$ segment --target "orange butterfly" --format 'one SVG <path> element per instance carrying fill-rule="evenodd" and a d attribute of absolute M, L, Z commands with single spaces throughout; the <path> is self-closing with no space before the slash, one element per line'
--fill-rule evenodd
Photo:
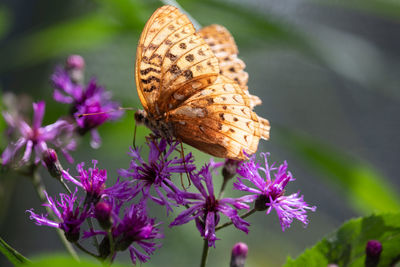
<path fill-rule="evenodd" d="M 135 75 L 138 94 L 144 109 L 135 113 L 135 121 L 142 122 L 157 135 L 167 139 L 177 139 L 213 156 L 238 160 L 247 160 L 245 153 L 250 155 L 256 152 L 260 138 L 269 139 L 269 132 L 270 126 L 268 120 L 258 117 L 252 110 L 254 106 L 261 103 L 258 97 L 250 95 L 247 90 L 247 83 L 248 75 L 244 70 L 245 65 L 237 56 L 237 47 L 230 33 L 223 26 L 214 25 L 204 28 L 197 33 L 189 19 L 176 8 L 172 6 L 163 6 L 155 11 L 148 21 L 141 35 L 137 49 Z"/>

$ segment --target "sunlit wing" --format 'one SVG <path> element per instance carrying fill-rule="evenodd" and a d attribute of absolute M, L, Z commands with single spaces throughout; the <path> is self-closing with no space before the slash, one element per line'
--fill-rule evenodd
<path fill-rule="evenodd" d="M 167 120 L 173 124 L 174 131 L 178 139 L 200 150 L 218 157 L 240 160 L 248 159 L 243 151 L 250 155 L 256 152 L 260 138 L 269 139 L 269 130 L 270 128 L 268 120 L 258 117 L 251 109 L 249 96 L 241 89 L 237 83 L 221 75 L 220 75 L 215 83 L 186 100 L 182 105 L 167 114 Z"/>
<path fill-rule="evenodd" d="M 245 63 L 237 57 L 238 55 L 238 49 L 234 40 L 234 39 L 228 30 L 223 26 L 214 24 L 209 26 L 205 27 L 198 31 L 198 33 L 207 43 L 218 59 L 220 66 L 220 74 L 221 74 L 237 82 L 243 90 L 247 90 L 248 73 L 244 71 L 245 67 Z"/>
<path fill-rule="evenodd" d="M 196 34 L 193 26 L 189 19 L 176 8 L 171 6 L 163 6 L 154 12 L 145 27 L 140 38 L 136 58 L 136 64 L 135 75 L 138 94 L 144 108 L 147 112 L 155 116 L 163 114 L 169 110 L 174 109 L 190 97 L 215 81 L 219 72 L 219 65 L 217 59 L 202 37 Z"/>

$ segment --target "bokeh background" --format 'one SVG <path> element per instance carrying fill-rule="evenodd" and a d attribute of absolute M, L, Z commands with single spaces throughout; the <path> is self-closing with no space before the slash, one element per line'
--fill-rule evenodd
<path fill-rule="evenodd" d="M 289 0 L 274 1 L 260 0 L 181 0 L 180 5 L 202 25 L 221 23 L 233 33 L 240 51 L 240 56 L 246 63 L 251 93 L 261 97 L 263 104 L 255 109 L 258 114 L 269 119 L 272 126 L 270 142 L 260 142 L 259 151 L 270 151 L 273 162 L 287 160 L 296 179 L 287 192 L 301 191 L 307 202 L 318 207 L 316 212 L 310 214 L 310 224 L 306 229 L 296 222 L 283 233 L 275 215 L 256 214 L 249 218 L 252 225 L 249 236 L 234 229 L 225 229 L 217 233 L 221 239 L 210 253 L 209 266 L 228 266 L 231 246 L 238 241 L 245 241 L 250 247 L 248 266 L 282 266 L 287 256 L 294 257 L 332 231 L 348 219 L 378 211 L 398 210 L 400 203 L 398 195 L 400 188 L 398 169 L 400 146 L 400 7 L 399 1 L 383 0 L 379 1 L 347 0 L 323 1 Z M 45 99 L 47 104 L 45 122 L 52 123 L 69 109 L 52 101 L 52 90 L 49 78 L 56 65 L 62 64 L 69 54 L 81 54 L 86 60 L 86 78 L 96 76 L 99 83 L 113 92 L 114 99 L 129 107 L 141 107 L 135 88 L 134 63 L 138 38 L 147 19 L 156 8 L 162 5 L 161 1 L 145 0 L 80 0 L 62 1 L 40 0 L 36 1 L 2 0 L 0 4 L 0 88 L 3 96 L 5 92 L 30 95 L 34 101 Z M 0 176 L 0 236 L 25 255 L 31 257 L 39 254 L 61 252 L 63 248 L 54 231 L 45 227 L 38 227 L 30 221 L 25 210 L 33 208 L 40 210 L 40 204 L 28 179 L 1 171 Z M 116 169 L 128 167 L 129 159 L 126 153 L 132 142 L 134 124 L 132 112 L 127 112 L 121 121 L 101 126 L 99 130 L 103 140 L 102 147 L 94 151 L 89 145 L 89 137 L 84 138 L 74 156 L 77 162 L 98 159 L 102 168 L 107 168 L 111 179 L 116 179 Z M 203 242 L 192 224 L 172 229 L 166 227 L 172 218 L 165 218 L 165 210 L 154 207 L 152 214 L 164 220 L 165 239 L 161 248 L 146 266 L 198 266 Z M 46 183 L 53 194 L 62 190 L 61 186 L 44 174 Z M 138 128 L 137 143 L 143 143 L 148 129 Z M 208 156 L 193 150 L 199 163 L 207 161 Z M 118 262 L 129 262 L 128 254 L 117 258 Z M 0 255 L 0 267 L 11 265 Z M 7 143 L 1 136 L 0 148 L 4 149 Z M 1 118 L 0 129 L 4 130 L 5 124 Z M 65 163 L 65 167 L 75 168 Z"/>

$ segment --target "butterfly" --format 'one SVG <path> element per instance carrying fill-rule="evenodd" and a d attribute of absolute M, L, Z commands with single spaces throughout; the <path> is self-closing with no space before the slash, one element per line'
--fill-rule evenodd
<path fill-rule="evenodd" d="M 269 139 L 270 123 L 265 119 L 260 117 L 253 111 L 253 107 L 261 103 L 259 98 L 248 93 L 247 86 L 248 75 L 244 70 L 245 64 L 237 57 L 238 51 L 232 36 L 223 26 L 213 25 L 204 28 L 197 32 L 187 16 L 182 13 L 175 7 L 166 5 L 156 10 L 147 22 L 141 35 L 137 49 L 135 71 L 135 75 L 137 91 L 144 110 L 140 110 L 135 113 L 135 121 L 144 123 L 155 135 L 170 140 L 178 140 L 213 156 L 238 160 L 246 160 L 247 156 L 255 153 L 260 139 Z"/>

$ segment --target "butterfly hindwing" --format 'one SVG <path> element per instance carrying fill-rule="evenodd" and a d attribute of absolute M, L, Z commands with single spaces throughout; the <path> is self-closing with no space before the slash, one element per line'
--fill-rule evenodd
<path fill-rule="evenodd" d="M 167 114 L 169 120 L 174 125 L 174 129 L 177 138 L 205 152 L 218 157 L 228 158 L 242 160 L 248 158 L 242 153 L 253 154 L 257 149 L 258 143 L 260 138 L 269 139 L 269 122 L 266 120 L 257 116 L 252 110 L 250 106 L 250 99 L 237 84 L 237 83 L 221 75 L 213 84 L 186 100 L 181 106 Z"/>

